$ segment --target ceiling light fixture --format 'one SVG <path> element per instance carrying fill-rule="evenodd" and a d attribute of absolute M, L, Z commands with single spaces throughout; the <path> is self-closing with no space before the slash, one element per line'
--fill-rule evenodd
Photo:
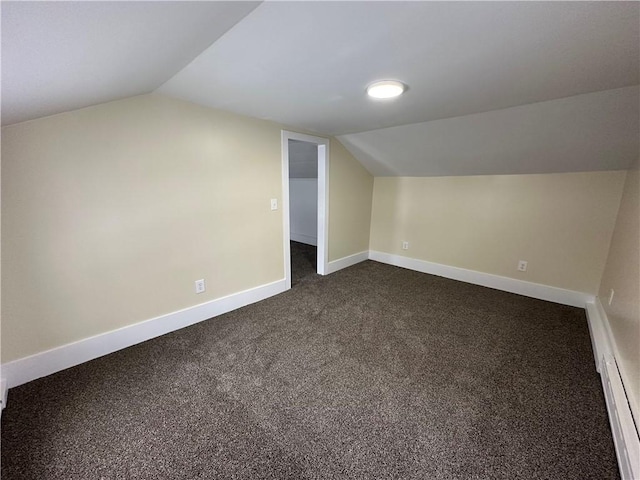
<path fill-rule="evenodd" d="M 398 96 L 402 94 L 406 90 L 406 86 L 402 83 L 398 81 L 390 80 L 386 80 L 384 81 L 379 81 L 372 84 L 367 87 L 367 94 L 372 97 L 382 99 L 393 98 Z"/>

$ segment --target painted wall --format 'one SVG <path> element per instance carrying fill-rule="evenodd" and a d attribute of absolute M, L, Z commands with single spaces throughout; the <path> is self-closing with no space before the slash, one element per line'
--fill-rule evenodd
<path fill-rule="evenodd" d="M 11 360 L 283 278 L 281 210 L 271 212 L 269 198 L 281 198 L 281 162 L 280 127 L 275 124 L 219 112 L 157 95 L 145 95 L 7 127 L 2 130 L 3 194 L 3 361 Z M 195 295 L 194 280 L 202 278 L 208 283 L 206 293 Z"/>
<path fill-rule="evenodd" d="M 636 424 L 640 424 L 640 253 L 640 173 L 637 167 L 627 173 L 621 202 L 599 292 L 601 302 L 606 312 L 614 339 L 616 358 L 635 419 Z M 611 290 L 615 290 L 611 306 L 608 302 Z"/>
<path fill-rule="evenodd" d="M 383 252 L 592 294 L 596 294 L 603 270 L 624 180 L 624 171 L 608 172 L 485 176 L 439 177 L 375 177 L 371 231 L 371 249 Z M 519 273 L 516 268 L 519 260 L 528 260 L 528 271 Z M 403 240 L 410 242 L 409 250 L 401 250 Z"/>
<path fill-rule="evenodd" d="M 282 198 L 281 155 L 281 126 L 274 123 L 222 112 L 153 93 L 10 126 L 2 129 L 2 363 L 284 278 L 282 210 L 270 211 L 270 198 Z M 340 203 L 352 197 L 352 187 L 361 190 L 373 180 L 355 160 L 338 148 L 331 162 L 332 176 L 329 197 L 333 215 L 329 237 L 331 253 L 360 251 L 368 243 L 370 198 L 340 210 Z M 207 281 L 207 292 L 195 295 L 194 280 L 202 278 Z M 344 175 L 344 182 L 332 175 Z"/>
<path fill-rule="evenodd" d="M 371 216 L 374 178 L 345 148 L 337 139 L 331 139 L 330 144 L 329 189 L 330 193 L 329 204 L 329 244 L 328 249 L 329 261 L 337 260 L 344 257 L 365 251 L 369 249 L 369 235 Z"/>
<path fill-rule="evenodd" d="M 289 178 L 318 178 L 318 148 L 316 144 L 289 139 L 288 143 L 289 153 Z"/>
<path fill-rule="evenodd" d="M 317 178 L 290 178 L 289 183 L 290 215 L 290 238 L 295 241 L 312 245 L 317 245 L 317 234 L 318 182 Z"/>

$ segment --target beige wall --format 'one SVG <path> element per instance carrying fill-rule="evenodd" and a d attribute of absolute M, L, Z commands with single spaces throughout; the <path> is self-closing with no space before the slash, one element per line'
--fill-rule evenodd
<path fill-rule="evenodd" d="M 619 202 L 625 172 L 612 172 L 450 177 L 375 177 L 371 231 L 371 249 L 418 259 L 592 294 L 596 294 L 603 269 Z M 516 268 L 519 259 L 528 261 L 528 272 L 518 272 Z M 401 250 L 404 240 L 411 242 L 409 250 Z"/>
<path fill-rule="evenodd" d="M 270 211 L 270 198 L 282 198 L 281 155 L 281 125 L 213 110 L 155 94 L 131 98 L 11 126 L 2 129 L 2 290 L 2 363 L 284 278 L 282 210 Z M 341 253 L 359 251 L 368 244 L 369 222 L 354 219 L 369 212 L 359 204 L 340 209 L 340 202 L 352 199 L 351 181 L 360 188 L 368 180 L 339 145 L 331 162 L 330 204 L 332 208 L 329 238 L 331 258 L 339 258 Z M 194 280 L 202 278 L 207 281 L 207 292 L 195 295 Z"/>
<path fill-rule="evenodd" d="M 329 212 L 329 262 L 369 249 L 369 238 L 373 189 L 373 177 L 345 148 L 338 140 L 332 139 L 330 145 L 329 189 L 330 193 Z"/>
<path fill-rule="evenodd" d="M 640 174 L 637 168 L 628 172 L 607 260 L 599 291 L 599 296 L 608 318 L 616 346 L 616 355 L 636 423 L 640 422 L 640 253 Z M 611 288 L 615 292 L 611 305 L 608 304 Z"/>

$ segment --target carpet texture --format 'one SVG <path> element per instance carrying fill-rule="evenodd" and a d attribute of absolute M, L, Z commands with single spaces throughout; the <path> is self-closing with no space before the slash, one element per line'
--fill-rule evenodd
<path fill-rule="evenodd" d="M 510 479 L 619 479 L 602 392 L 594 366 L 585 311 L 367 261 L 326 277 L 310 275 L 284 294 L 10 390 L 9 403 L 2 416 L 2 479 Z"/>
<path fill-rule="evenodd" d="M 310 281 L 317 278 L 317 247 L 297 242 L 290 241 L 291 261 L 291 266 L 292 286 L 294 286 L 301 282 Z"/>

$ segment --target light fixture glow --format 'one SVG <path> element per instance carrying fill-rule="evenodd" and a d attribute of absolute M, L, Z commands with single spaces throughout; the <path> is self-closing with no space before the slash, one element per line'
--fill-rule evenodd
<path fill-rule="evenodd" d="M 372 84 L 367 87 L 367 94 L 372 97 L 377 98 L 383 99 L 396 97 L 400 95 L 404 92 L 406 88 L 404 84 L 398 81 L 388 80 L 384 81 L 379 81 Z"/>

